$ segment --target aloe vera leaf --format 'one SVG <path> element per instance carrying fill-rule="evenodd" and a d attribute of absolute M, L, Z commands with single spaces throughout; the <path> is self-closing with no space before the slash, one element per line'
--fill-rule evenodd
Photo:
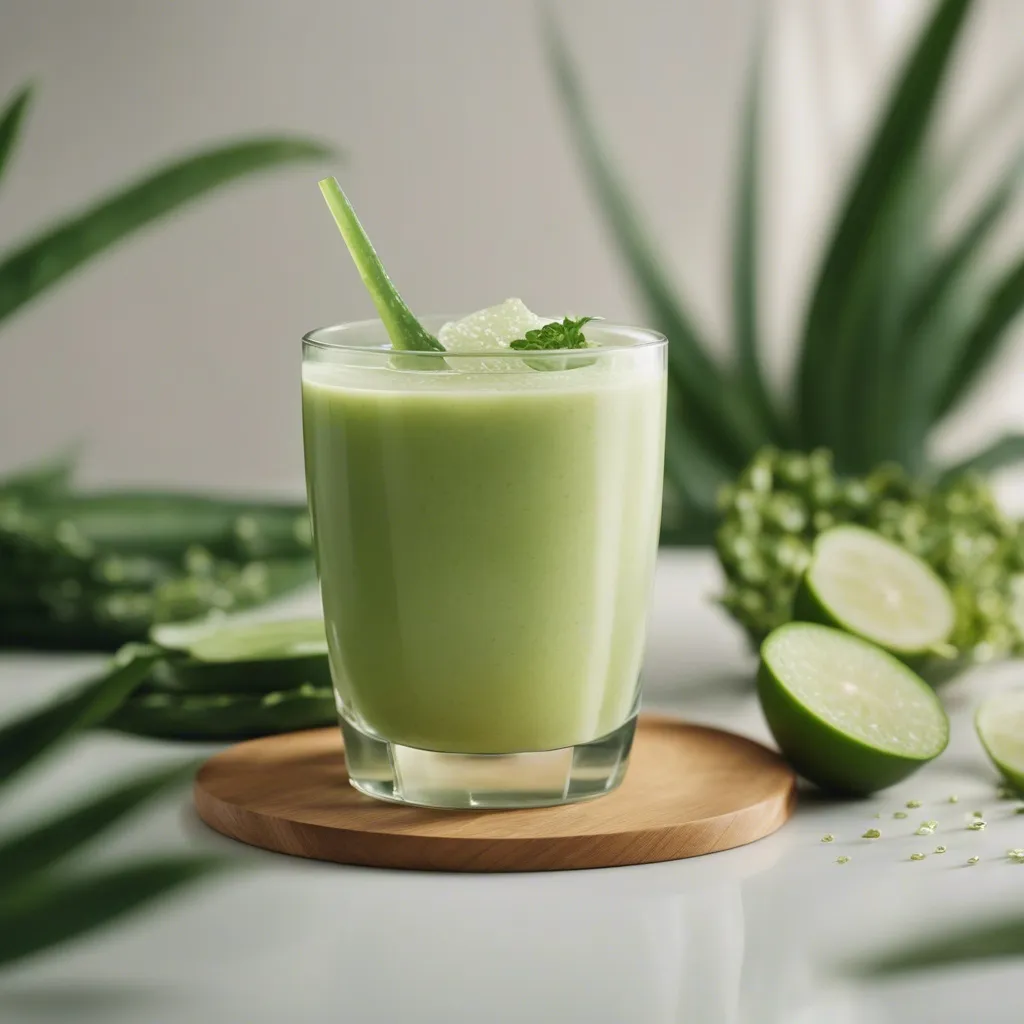
<path fill-rule="evenodd" d="M 899 948 L 889 948 L 882 954 L 875 954 L 849 966 L 850 973 L 865 976 L 897 975 L 919 970 L 1024 955 L 1024 917 L 1017 915 L 998 921 L 965 926 L 958 924 L 948 926 L 947 933 L 938 938 L 929 937 Z"/>
<path fill-rule="evenodd" d="M 224 858 L 201 855 L 178 855 L 146 858 L 67 877 L 55 872 L 44 872 L 15 890 L 0 894 L 0 967 L 4 967 L 99 928 L 177 889 L 225 868 L 231 863 Z"/>
<path fill-rule="evenodd" d="M 25 85 L 15 94 L 8 104 L 0 114 L 0 180 L 2 180 L 5 169 L 19 137 L 21 125 L 27 112 L 32 96 L 32 85 Z"/>
<path fill-rule="evenodd" d="M 935 257 L 926 276 L 915 291 L 904 327 L 904 355 L 903 374 L 906 382 L 901 397 L 896 456 L 909 468 L 921 470 L 908 456 L 922 448 L 937 417 L 943 389 L 953 373 L 960 355 L 959 346 L 967 341 L 971 314 L 978 286 L 980 254 L 1004 219 L 1024 182 L 1024 153 L 1018 153 L 992 189 L 980 202 L 955 235 Z"/>
<path fill-rule="evenodd" d="M 676 409 L 679 399 L 670 393 L 666 423 L 665 454 L 665 474 L 679 497 L 690 510 L 707 514 L 713 517 L 718 489 L 732 478 L 732 474 L 705 451 L 699 445 L 682 425 Z"/>
<path fill-rule="evenodd" d="M 155 668 L 148 685 L 148 690 L 180 694 L 188 693 L 217 694 L 240 693 L 261 695 L 280 690 L 294 683 L 307 682 L 322 688 L 331 686 L 331 672 L 326 654 L 283 659 L 267 659 L 233 663 L 211 663 L 185 657 L 169 657 Z"/>
<path fill-rule="evenodd" d="M 181 557 L 189 547 L 201 546 L 217 557 L 292 557 L 310 552 L 308 511 L 304 502 L 260 502 L 176 492 L 140 491 L 109 491 L 75 494 L 31 506 L 30 514 L 51 528 L 62 522 L 71 522 L 81 535 L 102 550 L 162 557 Z"/>
<path fill-rule="evenodd" d="M 732 262 L 732 312 L 739 384 L 747 401 L 755 412 L 765 440 L 780 444 L 789 443 L 789 430 L 784 426 L 766 382 L 759 351 L 758 314 L 759 308 L 758 269 L 760 150 L 763 32 L 759 31 L 744 98 L 739 153 L 739 170 L 734 201 L 734 216 Z"/>
<path fill-rule="evenodd" d="M 5 320 L 84 263 L 142 227 L 222 185 L 255 172 L 290 163 L 318 160 L 331 155 L 331 150 L 320 143 L 300 139 L 272 138 L 249 140 L 204 151 L 171 164 L 123 188 L 20 245 L 0 261 L 0 321 Z"/>
<path fill-rule="evenodd" d="M 986 475 L 1024 460 L 1024 434 L 1016 433 L 1005 434 L 979 450 L 954 464 L 944 468 L 940 478 L 942 483 L 967 473 L 977 473 Z"/>
<path fill-rule="evenodd" d="M 123 784 L 111 788 L 83 803 L 62 809 L 42 822 L 0 841 L 0 892 L 20 886 L 29 877 L 65 859 L 160 793 L 191 780 L 199 763 L 189 762 L 159 769 L 138 776 Z"/>
<path fill-rule="evenodd" d="M 440 342 L 425 330 L 406 304 L 392 282 L 344 192 L 335 177 L 320 180 L 320 188 L 348 249 L 353 261 L 386 329 L 394 349 L 405 351 L 445 351 Z"/>
<path fill-rule="evenodd" d="M 764 437 L 738 388 L 712 358 L 693 321 L 665 277 L 661 261 L 643 229 L 636 208 L 614 170 L 589 111 L 574 63 L 555 19 L 549 14 L 546 18 L 544 38 L 549 63 L 574 143 L 598 204 L 629 271 L 635 288 L 645 305 L 652 325 L 665 334 L 669 342 L 669 374 L 680 395 L 678 413 L 687 430 L 731 469 L 739 471 Z"/>
<path fill-rule="evenodd" d="M 146 678 L 161 653 L 154 647 L 134 645 L 119 652 L 105 671 L 69 695 L 64 695 L 42 709 L 32 711 L 0 727 L 0 787 L 9 782 L 21 771 L 75 733 L 100 723 Z"/>
<path fill-rule="evenodd" d="M 982 301 L 978 315 L 965 332 L 956 339 L 955 348 L 956 358 L 948 372 L 937 405 L 937 418 L 946 415 L 970 394 L 980 375 L 998 352 L 1009 328 L 1024 308 L 1024 256 L 1019 256 L 990 287 Z"/>
<path fill-rule="evenodd" d="M 124 704 L 105 723 L 111 728 L 140 735 L 185 740 L 229 740 L 336 724 L 337 715 L 333 688 L 306 683 L 292 689 L 256 695 L 237 693 L 173 693 L 164 691 L 139 694 Z"/>
<path fill-rule="evenodd" d="M 940 161 L 943 171 L 938 180 L 943 193 L 960 180 L 972 158 L 984 149 L 986 138 L 1001 128 L 1008 117 L 1019 114 L 1021 97 L 1024 92 L 1024 64 L 1015 61 L 1000 81 L 986 98 L 979 110 L 974 112 L 964 129 L 943 148 Z"/>
<path fill-rule="evenodd" d="M 921 159 L 912 165 L 895 195 L 893 210 L 868 244 L 866 268 L 853 282 L 849 317 L 840 327 L 836 342 L 834 372 L 848 382 L 838 398 L 843 404 L 835 451 L 837 468 L 848 473 L 865 473 L 877 464 L 897 458 L 901 421 L 906 412 L 904 391 L 915 383 L 906 373 L 906 323 L 912 298 L 925 276 L 932 256 L 935 209 L 935 191 L 927 163 Z"/>
<path fill-rule="evenodd" d="M 51 498 L 66 491 L 70 485 L 79 460 L 80 450 L 77 446 L 72 446 L 46 458 L 35 464 L 21 469 L 0 479 L 0 500 L 10 497 L 25 501 L 36 501 Z"/>
<path fill-rule="evenodd" d="M 842 428 L 842 394 L 849 381 L 843 375 L 849 359 L 836 359 L 836 339 L 846 346 L 856 345 L 856 334 L 849 323 L 858 291 L 857 279 L 871 272 L 872 239 L 877 237 L 894 211 L 899 188 L 929 128 L 959 33 L 972 4 L 970 0 L 939 0 L 901 71 L 844 199 L 824 253 L 810 299 L 798 361 L 797 398 L 800 435 L 805 447 L 821 444 L 833 445 Z"/>

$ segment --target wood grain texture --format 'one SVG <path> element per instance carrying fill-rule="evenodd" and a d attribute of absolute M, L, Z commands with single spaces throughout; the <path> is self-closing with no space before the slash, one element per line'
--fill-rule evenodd
<path fill-rule="evenodd" d="M 659 716 L 641 716 L 630 766 L 621 788 L 598 799 L 561 807 L 503 811 L 436 811 L 375 801 L 349 787 L 339 731 L 327 728 L 244 741 L 209 760 L 198 773 L 193 794 L 198 814 L 210 827 L 243 843 L 282 853 L 349 864 L 440 871 L 501 872 L 582 869 L 675 860 L 742 846 L 772 833 L 788 819 L 796 802 L 796 777 L 780 757 L 759 744 L 730 733 Z"/>

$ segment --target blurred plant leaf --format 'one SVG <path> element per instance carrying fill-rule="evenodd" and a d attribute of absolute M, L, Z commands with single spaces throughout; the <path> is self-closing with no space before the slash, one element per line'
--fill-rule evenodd
<path fill-rule="evenodd" d="M 599 205 L 631 273 L 635 287 L 646 306 L 652 325 L 668 337 L 670 374 L 680 395 L 679 416 L 693 435 L 722 462 L 739 470 L 753 451 L 760 435 L 745 403 L 709 353 L 690 316 L 678 300 L 663 271 L 664 261 L 655 253 L 632 202 L 611 165 L 584 98 L 579 77 L 555 17 L 546 9 L 544 36 L 548 60 L 567 117 L 572 139 Z"/>
<path fill-rule="evenodd" d="M 6 165 L 12 153 L 18 138 L 21 124 L 31 101 L 32 91 L 31 85 L 25 85 L 15 95 L 0 115 L 0 180 L 2 180 Z"/>
<path fill-rule="evenodd" d="M 1024 460 L 1024 434 L 1013 433 L 1004 435 L 965 459 L 945 469 L 940 478 L 945 481 L 967 473 L 987 474 Z"/>
<path fill-rule="evenodd" d="M 51 528 L 63 521 L 73 523 L 78 532 L 101 550 L 158 557 L 178 556 L 197 544 L 214 554 L 235 554 L 242 541 L 261 556 L 289 557 L 310 552 L 307 505 L 304 501 L 246 499 L 180 492 L 115 490 L 76 493 L 51 499 L 31 510 L 34 517 Z"/>
<path fill-rule="evenodd" d="M 759 352 L 758 311 L 758 242 L 760 155 L 763 31 L 759 25 L 754 55 L 749 73 L 742 116 L 735 212 L 732 272 L 733 327 L 736 349 L 739 381 L 744 397 L 757 417 L 759 428 L 765 438 L 781 444 L 789 441 L 766 382 Z"/>
<path fill-rule="evenodd" d="M 940 164 L 942 172 L 938 180 L 943 192 L 960 180 L 972 158 L 984 148 L 987 138 L 999 129 L 1008 116 L 1021 111 L 1021 96 L 1024 91 L 1024 64 L 1015 62 L 1000 82 L 987 97 L 980 109 L 973 114 L 966 127 L 945 149 Z"/>
<path fill-rule="evenodd" d="M 13 474 L 0 478 L 0 498 L 13 497 L 20 499 L 35 500 L 52 497 L 67 490 L 70 485 L 80 457 L 80 447 L 76 445 L 67 448 Z"/>
<path fill-rule="evenodd" d="M 1009 328 L 1024 308 L 1024 256 L 1020 256 L 991 287 L 982 302 L 978 316 L 965 333 L 956 340 L 955 349 L 957 356 L 948 372 L 937 410 L 939 416 L 944 416 L 969 395 L 979 376 L 995 355 Z"/>
<path fill-rule="evenodd" d="M 138 229 L 224 184 L 251 173 L 294 162 L 322 159 L 331 155 L 331 150 L 320 143 L 299 139 L 271 138 L 250 140 L 200 152 L 146 176 L 26 242 L 0 262 L 0 321 L 4 320 L 82 264 Z"/>
<path fill-rule="evenodd" d="M 923 279 L 932 257 L 932 235 L 935 191 L 925 161 L 915 159 L 896 188 L 888 215 L 880 220 L 877 233 L 866 242 L 864 267 L 851 283 L 846 321 L 837 326 L 833 374 L 847 383 L 835 398 L 840 405 L 834 451 L 837 467 L 845 473 L 863 473 L 895 456 L 894 446 L 898 422 L 904 411 L 904 392 L 916 383 L 905 374 L 906 323 L 910 297 Z"/>
<path fill-rule="evenodd" d="M 997 958 L 1024 956 L 1024 918 L 1017 916 L 1003 921 L 971 927 L 937 939 L 927 939 L 902 949 L 893 950 L 861 960 L 852 966 L 852 972 L 860 975 L 873 976 L 893 975 L 935 967 L 956 965 Z"/>
<path fill-rule="evenodd" d="M 874 272 L 872 240 L 880 236 L 888 219 L 896 214 L 899 191 L 927 133 L 954 46 L 973 0 L 940 0 L 897 78 L 884 111 L 847 192 L 824 255 L 809 304 L 798 363 L 797 399 L 800 434 L 805 446 L 842 444 L 844 391 L 849 383 L 845 370 L 853 363 L 849 351 L 858 345 L 857 304 L 868 289 L 860 281 Z"/>
<path fill-rule="evenodd" d="M 84 804 L 61 811 L 44 823 L 0 842 L 0 892 L 19 886 L 31 876 L 74 854 L 79 848 L 161 792 L 191 779 L 197 767 L 192 761 L 159 769 L 137 777 L 123 785 L 113 788 Z"/>
<path fill-rule="evenodd" d="M 903 363 L 900 371 L 904 385 L 890 403 L 899 407 L 899 414 L 893 425 L 894 444 L 891 455 L 913 471 L 923 470 L 920 460 L 928 434 L 936 419 L 943 389 L 962 355 L 960 348 L 969 339 L 968 320 L 972 312 L 977 284 L 980 255 L 995 230 L 1003 221 L 1024 181 L 1024 154 L 1018 154 L 995 185 L 966 220 L 961 228 L 932 260 L 927 273 L 914 291 L 903 329 Z"/>
<path fill-rule="evenodd" d="M 141 645 L 129 645 L 116 655 L 107 670 L 81 687 L 78 692 L 61 698 L 39 710 L 32 711 L 0 728 L 0 787 L 10 782 L 18 773 L 73 734 L 97 724 L 107 717 L 146 677 L 160 655 L 159 649 Z"/>
<path fill-rule="evenodd" d="M 226 867 L 225 859 L 206 856 L 168 856 L 148 859 L 98 870 L 76 877 L 62 877 L 47 871 L 16 890 L 0 893 L 0 968 L 96 929 L 186 884 Z"/>
<path fill-rule="evenodd" d="M 665 455 L 665 472 L 683 505 L 692 514 L 699 514 L 704 518 L 714 518 L 716 498 L 719 487 L 728 482 L 733 475 L 700 448 L 688 431 L 683 428 L 676 408 L 679 398 L 670 392 L 666 422 Z"/>

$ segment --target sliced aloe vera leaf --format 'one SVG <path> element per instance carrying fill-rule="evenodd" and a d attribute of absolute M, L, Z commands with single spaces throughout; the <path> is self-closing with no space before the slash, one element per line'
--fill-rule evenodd
<path fill-rule="evenodd" d="M 396 289 L 344 192 L 334 177 L 319 181 L 320 188 L 354 263 L 386 329 L 395 351 L 443 352 L 443 346 L 419 322 Z M 428 360 L 411 364 L 422 369 L 445 369 L 445 364 L 440 360 Z"/>
<path fill-rule="evenodd" d="M 902 658 L 952 653 L 946 642 L 955 624 L 956 609 L 948 587 L 923 560 L 874 531 L 858 526 L 842 525 L 823 532 L 815 542 L 812 559 L 794 600 L 794 615 L 798 619 L 832 625 L 865 638 Z"/>
<path fill-rule="evenodd" d="M 825 790 L 850 795 L 865 795 L 898 782 L 940 754 L 948 744 L 949 720 L 933 690 L 907 665 L 880 648 L 854 635 L 826 626 L 799 622 L 787 624 L 771 632 L 762 645 L 757 689 L 764 714 L 779 747 L 800 774 Z"/>
<path fill-rule="evenodd" d="M 215 617 L 197 622 L 157 626 L 151 632 L 152 641 L 168 651 L 169 655 L 153 674 L 152 687 L 159 690 L 214 693 L 266 693 L 291 689 L 305 683 L 329 687 L 331 679 L 323 621 L 319 619 L 308 619 L 261 622 L 239 621 Z"/>
<path fill-rule="evenodd" d="M 333 688 L 304 684 L 292 689 L 262 694 L 214 694 L 151 692 L 129 700 L 105 723 L 116 730 L 154 737 L 187 740 L 232 740 L 336 724 L 336 713 Z"/>

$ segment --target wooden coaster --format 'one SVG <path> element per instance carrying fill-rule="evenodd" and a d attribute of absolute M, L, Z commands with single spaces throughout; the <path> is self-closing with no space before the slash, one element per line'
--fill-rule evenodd
<path fill-rule="evenodd" d="M 391 804 L 367 798 L 348 785 L 339 730 L 323 729 L 272 736 L 241 743 L 211 758 L 198 773 L 193 794 L 198 814 L 208 825 L 227 836 L 261 848 L 309 858 L 380 867 L 446 871 L 502 872 L 596 868 L 680 859 L 742 846 L 772 833 L 788 819 L 796 802 L 795 775 L 779 756 L 755 742 L 727 732 L 658 716 L 640 717 L 629 770 L 619 790 L 588 802 L 550 808 L 502 811 L 436 811 Z"/>

